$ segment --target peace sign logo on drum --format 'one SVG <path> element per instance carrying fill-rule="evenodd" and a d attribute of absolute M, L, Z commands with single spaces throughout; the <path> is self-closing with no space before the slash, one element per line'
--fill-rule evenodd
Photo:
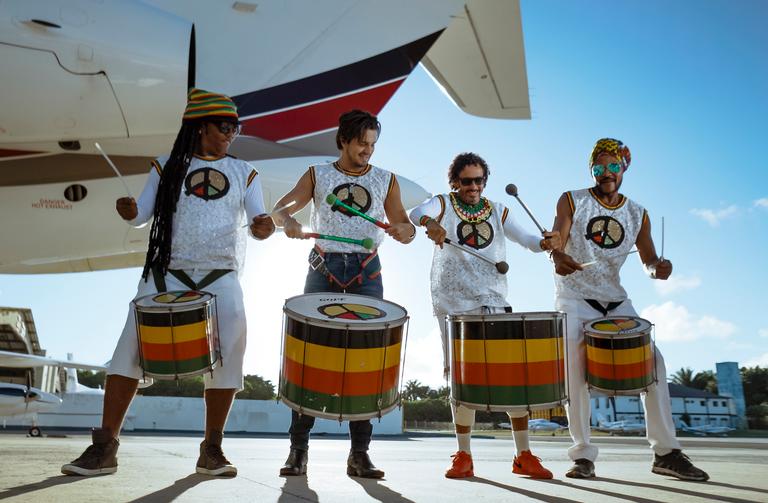
<path fill-rule="evenodd" d="M 228 192 L 230 188 L 230 182 L 224 173 L 209 167 L 194 170 L 185 178 L 185 192 L 186 196 L 193 195 L 207 201 L 219 199 L 225 196 Z"/>
<path fill-rule="evenodd" d="M 341 202 L 365 214 L 371 208 L 372 200 L 370 193 L 366 188 L 360 185 L 352 183 L 345 183 L 334 188 L 332 192 Z M 337 211 L 349 217 L 355 216 L 350 212 L 342 207 L 334 205 L 331 211 Z"/>
<path fill-rule="evenodd" d="M 457 227 L 457 235 L 460 244 L 469 246 L 476 249 L 483 249 L 490 245 L 493 241 L 494 233 L 493 229 L 487 221 L 477 223 L 461 221 Z"/>
<path fill-rule="evenodd" d="M 158 303 L 167 304 L 176 304 L 196 301 L 202 297 L 202 293 L 195 291 L 175 291 L 173 292 L 167 292 L 155 296 L 152 300 Z"/>
<path fill-rule="evenodd" d="M 318 311 L 329 318 L 334 319 L 363 320 L 373 320 L 385 317 L 387 313 L 375 307 L 361 304 L 343 304 L 335 303 L 333 304 L 328 304 L 318 307 Z"/>
<path fill-rule="evenodd" d="M 598 216 L 591 219 L 587 225 L 587 231 L 585 235 L 586 239 L 591 241 L 601 248 L 606 249 L 611 249 L 620 246 L 624 239 L 625 235 L 625 230 L 619 221 L 610 216 Z"/>

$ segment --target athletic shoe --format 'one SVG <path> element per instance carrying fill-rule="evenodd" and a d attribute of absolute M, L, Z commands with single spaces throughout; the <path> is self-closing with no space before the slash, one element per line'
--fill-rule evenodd
<path fill-rule="evenodd" d="M 541 459 L 533 455 L 530 450 L 525 450 L 515 457 L 513 461 L 512 472 L 516 474 L 525 475 L 535 479 L 549 479 L 553 478 L 552 472 L 548 470 L 541 465 Z"/>
<path fill-rule="evenodd" d="M 92 443 L 79 458 L 61 467 L 61 473 L 68 475 L 90 476 L 115 473 L 117 470 L 117 459 L 116 455 L 119 446 L 119 442 L 116 438 L 112 438 L 107 432 L 101 429 L 92 429 Z"/>
<path fill-rule="evenodd" d="M 445 478 L 461 478 L 472 477 L 474 476 L 473 467 L 473 462 L 471 454 L 460 450 L 451 456 L 452 460 L 452 465 L 445 473 Z"/>
<path fill-rule="evenodd" d="M 566 477 L 571 478 L 578 478 L 583 479 L 595 477 L 595 471 L 593 462 L 589 460 L 584 458 L 576 459 L 573 466 L 565 473 Z"/>
<path fill-rule="evenodd" d="M 200 454 L 196 466 L 196 472 L 199 473 L 214 476 L 218 476 L 233 477 L 237 475 L 237 468 L 231 464 L 224 455 L 221 446 L 223 434 L 217 431 L 213 431 L 209 433 L 209 440 L 203 440 L 200 445 Z"/>
<path fill-rule="evenodd" d="M 708 474 L 702 470 L 695 467 L 691 462 L 688 456 L 682 453 L 681 449 L 674 449 L 669 454 L 662 456 L 655 454 L 655 458 L 652 467 L 652 472 L 657 474 L 673 476 L 682 480 L 701 481 L 707 481 L 709 478 Z"/>

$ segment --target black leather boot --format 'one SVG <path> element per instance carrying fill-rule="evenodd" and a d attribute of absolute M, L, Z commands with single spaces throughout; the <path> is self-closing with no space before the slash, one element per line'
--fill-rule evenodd
<path fill-rule="evenodd" d="M 384 477 L 385 473 L 374 466 L 366 451 L 351 451 L 348 458 L 347 475 L 365 478 L 379 479 Z"/>
<path fill-rule="evenodd" d="M 284 465 L 280 470 L 280 476 L 296 476 L 306 474 L 307 470 L 308 455 L 308 451 L 291 448 L 289 455 Z"/>

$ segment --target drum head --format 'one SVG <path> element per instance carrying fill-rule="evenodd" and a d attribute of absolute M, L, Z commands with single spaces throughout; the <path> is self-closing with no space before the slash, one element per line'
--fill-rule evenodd
<path fill-rule="evenodd" d="M 203 305 L 211 302 L 213 295 L 207 292 L 183 290 L 184 291 L 173 291 L 150 294 L 135 300 L 134 303 L 137 309 L 141 311 L 170 311 L 179 312 L 192 309 L 196 309 Z"/>
<path fill-rule="evenodd" d="M 285 313 L 292 318 L 314 324 L 326 326 L 331 325 L 342 327 L 360 325 L 360 328 L 370 329 L 379 326 L 395 326 L 404 324 L 408 314 L 405 309 L 397 304 L 373 297 L 353 294 L 326 292 L 301 295 L 287 299 L 284 308 Z"/>
<path fill-rule="evenodd" d="M 622 337 L 630 337 L 650 332 L 652 324 L 647 320 L 638 317 L 624 316 L 611 316 L 592 320 L 585 323 L 585 332 L 592 336 L 599 337 L 609 337 L 613 338 Z"/>

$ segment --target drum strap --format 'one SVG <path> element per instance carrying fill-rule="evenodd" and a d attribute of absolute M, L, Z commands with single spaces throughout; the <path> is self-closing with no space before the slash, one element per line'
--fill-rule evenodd
<path fill-rule="evenodd" d="M 601 313 L 605 316 L 611 311 L 615 309 L 623 303 L 623 301 L 613 302 L 609 302 L 605 307 L 596 300 L 592 299 L 584 299 L 591 307 Z"/>
<path fill-rule="evenodd" d="M 226 269 L 219 269 L 213 270 L 204 277 L 196 284 L 184 270 L 173 270 L 169 269 L 168 272 L 190 289 L 198 291 L 203 289 L 228 273 L 232 272 L 232 270 Z M 153 269 L 153 277 L 157 291 L 159 292 L 163 292 L 167 291 L 167 288 L 164 276 L 157 271 Z"/>

